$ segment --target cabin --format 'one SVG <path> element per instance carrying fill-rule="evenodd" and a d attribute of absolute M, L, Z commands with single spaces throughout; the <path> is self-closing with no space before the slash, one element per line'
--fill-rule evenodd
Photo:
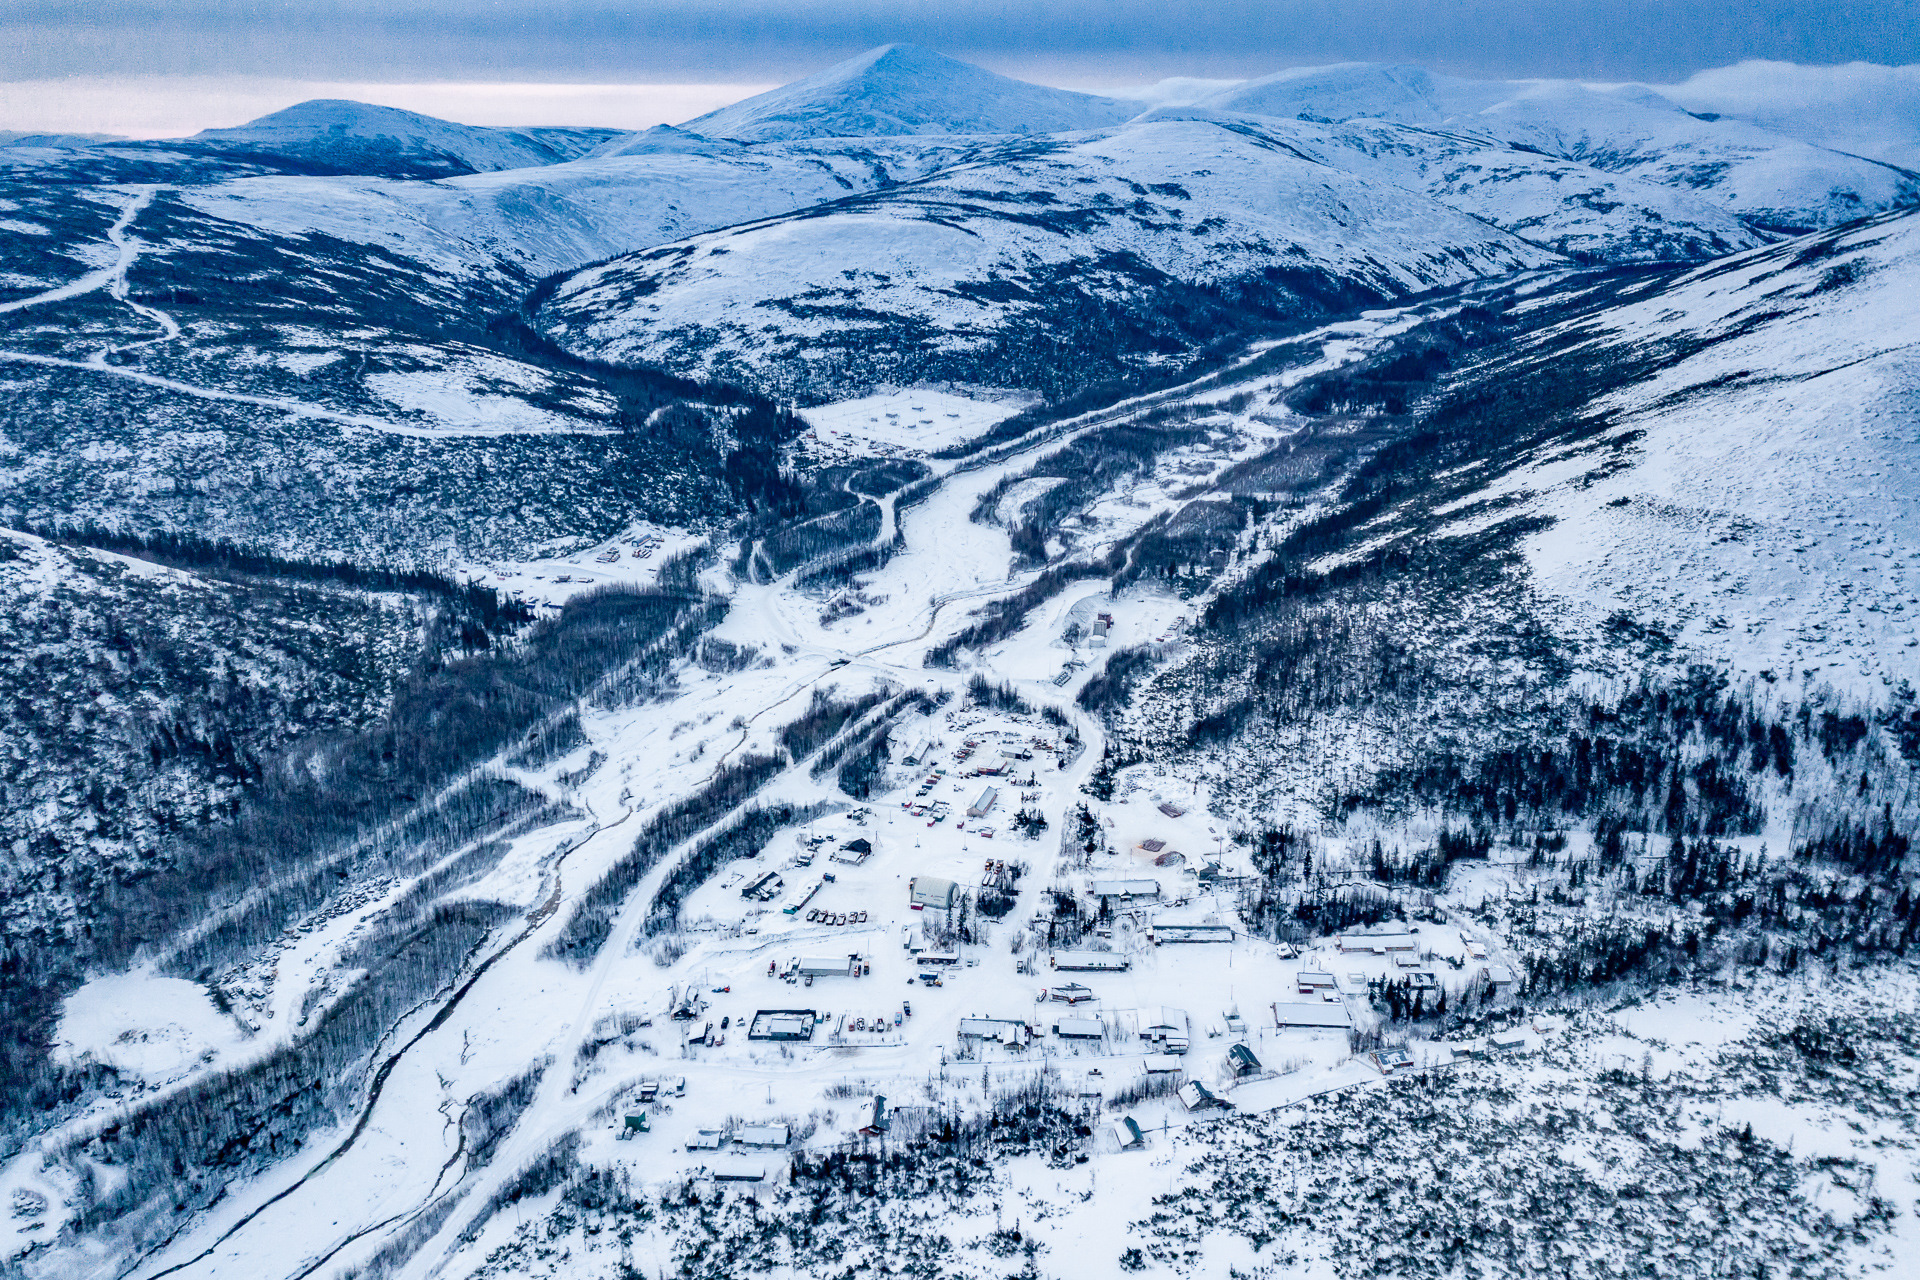
<path fill-rule="evenodd" d="M 1196 1112 L 1226 1105 L 1214 1093 L 1199 1081 L 1189 1081 L 1178 1090 L 1176 1095 L 1188 1112 Z"/>
<path fill-rule="evenodd" d="M 704 1127 L 696 1130 L 686 1141 L 685 1146 L 688 1151 L 717 1151 L 723 1146 L 727 1139 L 725 1131 L 721 1129 Z"/>
<path fill-rule="evenodd" d="M 1229 1047 L 1226 1057 L 1227 1067 L 1237 1079 L 1262 1073 L 1262 1066 L 1255 1054 L 1245 1044 L 1236 1044 Z"/>
<path fill-rule="evenodd" d="M 872 1102 L 870 1114 L 866 1123 L 862 1125 L 859 1131 L 862 1135 L 871 1137 L 885 1134 L 892 1127 L 887 1115 L 885 1095 L 876 1095 Z"/>
<path fill-rule="evenodd" d="M 1277 1001 L 1273 1006 L 1277 1026 L 1282 1029 L 1297 1028 L 1347 1030 L 1351 1025 L 1351 1017 L 1344 1003 L 1337 1001 Z"/>
<path fill-rule="evenodd" d="M 1125 971 L 1131 966 L 1127 956 L 1118 953 L 1087 950 L 1066 950 L 1052 953 L 1050 963 L 1054 969 L 1064 971 L 1111 972 Z"/>
<path fill-rule="evenodd" d="M 1120 1150 L 1144 1149 L 1145 1137 L 1139 1125 L 1130 1115 L 1114 1122 L 1113 1129 Z"/>
<path fill-rule="evenodd" d="M 1493 1049 L 1509 1052 L 1526 1050 L 1527 1044 L 1524 1033 L 1517 1031 L 1492 1033 L 1487 1041 Z"/>
<path fill-rule="evenodd" d="M 958 886 L 953 880 L 926 876 L 916 876 L 910 882 L 910 907 L 916 911 L 930 908 L 940 910 L 951 910 L 957 898 Z"/>
<path fill-rule="evenodd" d="M 1144 1069 L 1150 1075 L 1178 1074 L 1184 1070 L 1184 1061 L 1181 1056 L 1169 1053 L 1152 1053 L 1145 1056 L 1143 1060 Z"/>
<path fill-rule="evenodd" d="M 1105 1024 L 1097 1018 L 1077 1017 L 1069 1017 L 1057 1020 L 1053 1027 L 1054 1034 L 1062 1039 L 1095 1040 L 1103 1039 L 1105 1035 Z"/>
<path fill-rule="evenodd" d="M 782 1009 L 778 1010 L 759 1010 L 754 1014 L 749 1027 L 748 1039 L 757 1041 L 802 1042 L 811 1040 L 819 1016 L 813 1009 Z"/>

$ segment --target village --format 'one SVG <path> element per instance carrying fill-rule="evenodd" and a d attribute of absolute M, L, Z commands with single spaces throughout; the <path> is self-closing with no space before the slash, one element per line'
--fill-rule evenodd
<path fill-rule="evenodd" d="M 1526 1028 L 1459 1045 L 1383 1042 L 1373 997 L 1390 984 L 1428 1002 L 1476 988 L 1494 1004 L 1510 998 L 1514 977 L 1491 939 L 1451 925 L 1405 924 L 1285 944 L 1247 935 L 1236 908 L 1247 854 L 1214 830 L 1204 809 L 1156 790 L 1096 803 L 1100 850 L 1077 850 L 1048 822 L 1083 802 L 1059 786 L 1080 748 L 1061 726 L 1024 713 L 979 710 L 930 716 L 895 749 L 889 792 L 796 827 L 693 893 L 686 908 L 693 927 L 665 973 L 636 956 L 633 989 L 604 1021 L 589 1075 L 610 1096 L 598 1141 L 635 1143 L 600 1153 L 658 1178 L 675 1174 L 751 1187 L 779 1184 L 793 1156 L 910 1138 L 937 1114 L 1023 1077 L 1048 1074 L 1085 1109 L 1096 1149 L 1116 1153 L 1150 1146 L 1153 1134 L 1234 1111 L 1262 1111 L 1465 1056 L 1524 1052 L 1537 1032 Z"/>

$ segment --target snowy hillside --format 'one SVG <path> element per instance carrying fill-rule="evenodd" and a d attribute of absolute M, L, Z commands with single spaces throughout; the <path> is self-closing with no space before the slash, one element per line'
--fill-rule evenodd
<path fill-rule="evenodd" d="M 806 78 L 686 122 L 680 128 L 710 137 L 761 141 L 781 139 L 936 134 L 1041 134 L 1084 130 L 1119 123 L 1138 113 L 1139 104 L 1038 86 L 1003 77 L 916 46 L 897 43 L 877 48 Z"/>
<path fill-rule="evenodd" d="M 921 182 L 790 217 L 749 224 L 625 257 L 568 277 L 540 310 L 541 327 L 571 349 L 597 358 L 655 363 L 815 396 L 931 377 L 1055 390 L 1063 385 L 1062 354 L 1096 342 L 1108 350 L 1076 368 L 1082 377 L 1205 338 L 1166 329 L 1156 308 L 1180 290 L 1209 290 L 1277 323 L 1552 262 L 1554 255 L 1394 185 L 1346 174 L 1274 142 L 1208 122 L 1174 120 L 1044 144 L 1024 144 Z M 1099 315 L 1124 316 L 1135 332 L 1116 349 L 1109 330 L 1085 330 Z"/>
<path fill-rule="evenodd" d="M 301 162 L 321 172 L 418 177 L 434 177 L 545 165 L 573 159 L 619 135 L 617 130 L 580 128 L 501 129 L 458 124 L 399 109 L 341 100 L 306 101 L 237 127 L 207 130 L 181 141 L 190 146 Z"/>
<path fill-rule="evenodd" d="M 1333 67 L 1290 70 L 1228 89 L 1204 100 L 1204 105 L 1220 111 L 1323 121 L 1382 119 L 1537 149 L 1546 155 L 1692 192 L 1717 202 L 1726 212 L 1759 229 L 1796 231 L 1825 226 L 1915 201 L 1920 195 L 1914 176 L 1892 166 L 1815 146 L 1736 120 L 1703 120 L 1643 86 L 1603 90 L 1568 82 L 1481 82 L 1442 76 L 1420 68 L 1348 64 Z"/>

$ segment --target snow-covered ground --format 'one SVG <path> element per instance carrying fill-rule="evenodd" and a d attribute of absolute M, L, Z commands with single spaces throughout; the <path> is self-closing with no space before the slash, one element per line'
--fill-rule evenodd
<path fill-rule="evenodd" d="M 931 452 L 978 436 L 1019 410 L 1019 403 L 983 401 L 942 391 L 910 389 L 826 404 L 800 411 L 800 415 L 812 429 L 807 441 L 815 453 L 826 455 L 842 451 L 854 455 L 877 446 L 909 456 Z"/>

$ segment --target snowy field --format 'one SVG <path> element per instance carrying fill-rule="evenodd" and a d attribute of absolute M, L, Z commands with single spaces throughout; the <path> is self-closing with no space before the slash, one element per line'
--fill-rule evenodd
<path fill-rule="evenodd" d="M 823 453 L 846 452 L 896 451 L 911 456 L 930 452 L 974 438 L 1020 410 L 1019 402 L 988 402 L 933 390 L 908 390 L 864 397 L 801 410 L 799 415 L 812 429 L 805 441 Z"/>

